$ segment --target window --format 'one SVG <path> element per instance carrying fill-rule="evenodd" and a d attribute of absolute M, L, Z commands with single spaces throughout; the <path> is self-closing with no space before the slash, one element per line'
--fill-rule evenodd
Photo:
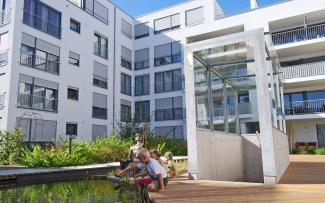
<path fill-rule="evenodd" d="M 56 83 L 38 78 L 34 78 L 26 75 L 21 74 L 19 75 L 18 92 L 18 98 L 17 105 L 18 107 L 27 108 L 45 111 L 57 112 L 58 106 L 58 83 Z"/>
<path fill-rule="evenodd" d="M 166 31 L 173 30 L 180 28 L 180 14 L 176 14 L 174 15 L 173 15 L 158 19 L 154 21 L 154 33 L 157 34 L 161 33 Z"/>
<path fill-rule="evenodd" d="M 69 51 L 69 63 L 73 65 L 78 66 L 80 65 L 80 55 L 75 53 L 71 51 Z"/>
<path fill-rule="evenodd" d="M 174 42 L 170 43 L 161 45 L 155 46 L 154 51 L 154 65 L 157 66 L 165 65 L 175 63 L 181 62 L 182 61 L 181 52 L 181 46 L 180 42 Z"/>
<path fill-rule="evenodd" d="M 94 46 L 94 54 L 100 57 L 107 59 L 108 57 L 108 39 L 99 34 L 95 33 L 94 36 L 95 41 Z"/>
<path fill-rule="evenodd" d="M 75 100 L 78 101 L 79 97 L 79 90 L 75 88 L 68 88 L 67 93 L 67 98 L 71 100 Z"/>
<path fill-rule="evenodd" d="M 27 34 L 23 33 L 22 38 L 21 51 L 20 62 L 21 64 L 35 68 L 39 70 L 45 71 L 49 73 L 58 74 L 59 74 L 60 70 L 60 47 L 57 46 Z"/>
<path fill-rule="evenodd" d="M 128 105 L 121 104 L 121 113 L 120 111 L 121 119 L 120 117 L 121 122 L 127 122 L 131 121 L 131 107 L 132 106 Z"/>
<path fill-rule="evenodd" d="M 78 126 L 77 123 L 66 123 L 66 135 L 72 135 L 77 136 L 77 130 Z"/>
<path fill-rule="evenodd" d="M 155 128 L 155 135 L 160 136 L 162 136 L 166 138 L 173 139 L 184 139 L 183 127 L 182 125 L 180 126 L 160 126 Z"/>
<path fill-rule="evenodd" d="M 205 18 L 204 20 L 204 11 L 203 7 L 198 7 L 200 8 L 196 8 L 191 10 L 186 11 L 186 25 L 188 26 L 204 22 Z"/>
<path fill-rule="evenodd" d="M 80 33 L 80 22 L 79 22 L 75 20 L 70 18 L 70 30 L 74 31 L 78 33 Z"/>
<path fill-rule="evenodd" d="M 92 114 L 93 118 L 102 119 L 107 119 L 107 96 L 105 95 L 100 94 L 96 93 L 93 93 L 93 103 Z"/>
<path fill-rule="evenodd" d="M 135 120 L 136 120 L 140 122 L 149 122 L 150 120 L 150 101 L 137 101 L 139 102 L 135 102 Z"/>
<path fill-rule="evenodd" d="M 106 136 L 107 134 L 107 126 L 103 125 L 92 125 L 92 140 L 94 141 L 97 139 L 95 138 Z"/>
<path fill-rule="evenodd" d="M 108 66 L 97 62 L 94 62 L 93 79 L 93 85 L 102 88 L 107 89 L 108 87 L 107 83 L 108 71 Z"/>
<path fill-rule="evenodd" d="M 155 93 L 160 93 L 164 92 L 177 91 L 182 89 L 182 76 L 181 69 L 174 69 L 176 70 L 167 71 L 163 72 L 155 73 Z"/>
<path fill-rule="evenodd" d="M 134 69 L 137 70 L 148 68 L 149 68 L 149 48 L 144 48 L 146 49 L 136 50 L 134 54 L 135 61 L 134 66 L 135 66 Z"/>
<path fill-rule="evenodd" d="M 75 5 L 86 11 L 88 13 L 96 18 L 106 24 L 108 24 L 108 9 L 97 1 L 95 0 L 67 0 L 69 1 Z"/>
<path fill-rule="evenodd" d="M 126 68 L 130 70 L 132 69 L 132 51 L 129 49 L 123 46 L 121 46 L 121 66 Z"/>
<path fill-rule="evenodd" d="M 37 0 L 24 0 L 24 7 L 23 22 L 26 24 L 51 35 L 58 38 L 61 38 L 61 13 L 52 8 Z"/>
<path fill-rule="evenodd" d="M 139 39 L 142 38 L 149 36 L 149 25 L 148 27 L 147 23 L 143 23 L 141 24 L 135 25 L 134 31 L 135 33 L 135 39 Z"/>
<path fill-rule="evenodd" d="M 9 36 L 8 32 L 6 32 L 1 34 L 0 35 L 0 66 L 2 65 L 6 65 L 8 62 L 8 51 L 9 47 L 8 42 L 9 42 L 8 37 Z"/>
<path fill-rule="evenodd" d="M 121 73 L 121 93 L 129 95 L 131 95 L 131 76 Z"/>
<path fill-rule="evenodd" d="M 156 99 L 155 102 L 155 107 L 156 105 L 155 112 L 155 120 L 157 121 L 176 120 L 182 120 L 184 117 L 183 103 L 183 99 L 180 95 L 180 97 L 173 97 L 160 99 Z"/>
<path fill-rule="evenodd" d="M 150 93 L 150 79 L 149 75 L 144 75 L 142 76 L 136 76 L 135 79 L 135 96 L 145 95 L 149 95 Z"/>
<path fill-rule="evenodd" d="M 132 25 L 123 19 L 121 19 L 121 32 L 122 34 L 130 39 L 132 39 Z"/>

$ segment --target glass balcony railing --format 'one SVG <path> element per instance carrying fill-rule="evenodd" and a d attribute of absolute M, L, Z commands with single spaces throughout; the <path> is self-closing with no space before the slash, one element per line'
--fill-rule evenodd
<path fill-rule="evenodd" d="M 7 24 L 10 22 L 10 16 L 11 14 L 10 9 L 7 9 L 0 11 L 0 26 Z"/>
<path fill-rule="evenodd" d="M 27 108 L 39 110 L 54 112 L 57 112 L 58 108 L 58 99 L 54 98 L 48 98 L 30 94 L 25 94 L 21 93 L 19 94 L 18 95 L 18 103 L 17 105 L 18 107 Z"/>
<path fill-rule="evenodd" d="M 274 45 L 279 45 L 297 42 L 303 41 L 320 38 L 325 37 L 325 23 L 321 24 L 313 25 L 307 27 L 299 28 L 287 31 L 280 32 L 278 33 L 272 34 L 272 38 Z"/>
<path fill-rule="evenodd" d="M 28 53 L 24 53 L 22 52 L 21 54 L 20 63 L 24 65 L 25 65 L 41 70 L 51 73 L 55 74 L 59 74 L 60 72 L 60 63 L 57 61 L 53 61 L 37 55 Z"/>
<path fill-rule="evenodd" d="M 174 120 L 181 120 L 185 118 L 185 110 L 182 108 L 174 108 L 170 109 L 160 109 L 155 111 L 155 121 L 159 121 Z"/>
<path fill-rule="evenodd" d="M 183 84 L 182 79 L 177 80 L 179 81 L 169 82 L 156 82 L 155 85 L 155 93 L 169 92 L 174 91 L 178 91 L 183 89 Z"/>
<path fill-rule="evenodd" d="M 282 67 L 283 71 L 283 77 L 286 79 L 299 78 L 313 76 L 321 75 L 325 75 L 325 61 L 321 62 L 319 62 L 303 64 L 299 65 L 289 66 Z"/>
<path fill-rule="evenodd" d="M 239 115 L 250 114 L 252 114 L 251 103 L 249 102 L 245 102 L 247 103 L 239 103 L 238 106 L 239 109 L 238 110 Z M 214 116 L 217 117 L 223 117 L 224 115 L 224 108 L 215 108 L 214 112 Z M 228 116 L 235 116 L 236 114 L 236 110 L 235 106 L 228 106 L 227 108 Z"/>
<path fill-rule="evenodd" d="M 317 99 L 319 100 L 314 100 L 298 101 L 287 103 L 285 103 L 285 111 L 286 115 L 308 114 L 319 113 L 325 113 L 325 99 Z"/>

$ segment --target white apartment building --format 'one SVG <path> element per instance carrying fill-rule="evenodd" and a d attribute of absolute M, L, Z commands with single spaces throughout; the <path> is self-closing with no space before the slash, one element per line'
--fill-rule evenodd
<path fill-rule="evenodd" d="M 290 135 L 290 142 L 292 146 L 303 143 L 325 147 L 325 82 L 324 48 L 325 31 L 324 18 L 325 2 L 321 0 L 292 0 L 259 8 L 256 1 L 251 0 L 252 10 L 227 17 L 216 0 L 193 0 L 133 18 L 107 0 L 62 0 L 58 1 L 44 0 L 1 0 L 0 55 L 0 130 L 22 127 L 28 141 L 39 142 L 50 142 L 59 135 L 76 134 L 78 139 L 93 139 L 104 134 L 108 134 L 117 122 L 127 120 L 133 117 L 150 123 L 150 131 L 171 138 L 186 138 L 188 134 L 187 118 L 186 81 L 184 76 L 187 70 L 184 53 L 185 47 L 189 44 L 220 37 L 225 37 L 258 29 L 263 29 L 264 33 L 272 37 L 275 51 L 282 66 L 283 78 L 277 88 L 268 88 L 274 99 L 271 103 L 273 111 L 277 116 L 272 118 L 273 125 Z M 256 90 L 248 89 L 230 97 L 225 101 L 215 98 L 212 114 L 217 117 L 224 117 L 224 109 L 234 114 L 238 105 L 239 120 L 237 125 L 234 120 L 213 124 L 213 130 L 230 133 L 251 134 L 259 131 L 259 118 L 256 108 L 258 99 Z M 204 128 L 208 128 L 201 120 L 201 112 L 211 107 L 198 99 L 197 103 L 201 105 L 187 107 L 196 109 L 196 125 Z M 228 69 L 228 77 L 241 76 L 248 73 L 241 68 L 240 63 Z M 218 64 L 223 67 L 228 64 Z"/>

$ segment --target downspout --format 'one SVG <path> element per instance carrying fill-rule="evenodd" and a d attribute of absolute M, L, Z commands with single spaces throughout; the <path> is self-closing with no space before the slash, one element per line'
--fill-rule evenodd
<path fill-rule="evenodd" d="M 114 40 L 113 45 L 114 49 L 113 54 L 113 122 L 112 120 L 113 129 L 115 129 L 115 93 L 116 95 L 115 87 L 116 67 L 116 52 L 115 54 L 116 50 L 116 6 L 114 6 L 114 34 L 113 36 Z"/>

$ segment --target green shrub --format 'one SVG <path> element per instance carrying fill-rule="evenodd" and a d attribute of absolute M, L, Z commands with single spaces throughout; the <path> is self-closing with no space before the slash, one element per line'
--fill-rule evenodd
<path fill-rule="evenodd" d="M 24 151 L 25 147 L 25 145 L 23 141 L 23 134 L 20 130 L 16 129 L 12 131 L 8 131 L 0 132 L 1 145 L 0 148 L 0 164 L 6 165 L 13 164 L 19 164 L 22 160 L 22 155 Z"/>
<path fill-rule="evenodd" d="M 172 152 L 174 156 L 186 156 L 187 154 L 187 143 L 185 140 L 175 139 L 167 139 L 163 137 L 150 135 L 147 139 L 147 148 L 149 149 L 156 148 L 161 155 L 165 154 L 167 151 L 171 151 Z"/>
<path fill-rule="evenodd" d="M 315 154 L 318 155 L 325 155 L 325 148 L 319 148 L 315 150 Z"/>

